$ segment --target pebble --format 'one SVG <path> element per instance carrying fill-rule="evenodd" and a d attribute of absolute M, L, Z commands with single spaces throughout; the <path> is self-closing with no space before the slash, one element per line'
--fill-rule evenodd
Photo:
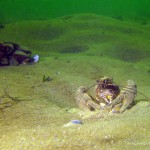
<path fill-rule="evenodd" d="M 63 127 L 69 127 L 75 125 L 81 125 L 82 123 L 82 121 L 78 120 L 72 120 L 68 123 L 63 125 Z"/>
<path fill-rule="evenodd" d="M 71 120 L 71 123 L 76 124 L 81 124 L 83 123 L 79 120 Z"/>

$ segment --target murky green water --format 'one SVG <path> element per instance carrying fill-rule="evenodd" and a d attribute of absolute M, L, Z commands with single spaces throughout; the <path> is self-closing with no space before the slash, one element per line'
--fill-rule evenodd
<path fill-rule="evenodd" d="M 122 20 L 128 19 L 129 20 L 141 22 L 141 23 L 146 24 L 150 19 L 150 1 L 148 0 L 1 0 L 0 5 L 0 12 L 1 16 L 0 18 L 0 22 L 8 22 L 24 20 L 34 20 L 55 18 L 57 17 L 79 13 L 95 13 L 114 17 L 119 19 Z"/>

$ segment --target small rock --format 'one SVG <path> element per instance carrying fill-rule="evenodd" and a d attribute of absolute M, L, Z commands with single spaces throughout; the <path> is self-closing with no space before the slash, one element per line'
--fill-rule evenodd
<path fill-rule="evenodd" d="M 81 124 L 83 123 L 79 120 L 71 120 L 71 123 L 76 124 Z"/>
<path fill-rule="evenodd" d="M 82 121 L 78 120 L 72 120 L 68 123 L 63 125 L 63 127 L 68 127 L 76 125 L 81 125 L 82 123 Z"/>

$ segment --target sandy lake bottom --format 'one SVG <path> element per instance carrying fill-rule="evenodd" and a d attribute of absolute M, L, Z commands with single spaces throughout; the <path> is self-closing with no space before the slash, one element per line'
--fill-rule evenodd
<path fill-rule="evenodd" d="M 6 98 L 5 101 L 0 100 L 0 149 L 5 150 L 35 150 L 64 149 L 70 150 L 81 149 L 93 149 L 98 150 L 105 149 L 109 150 L 124 149 L 148 149 L 150 146 L 150 122 L 149 118 L 150 114 L 150 100 L 142 95 L 143 94 L 150 98 L 149 88 L 150 82 L 150 31 L 148 25 L 142 25 L 124 22 L 125 21 L 91 14 L 79 14 L 81 15 L 67 16 L 53 20 L 39 21 L 30 21 L 6 24 L 4 28 L 0 30 L 0 41 L 12 41 L 31 49 L 33 54 L 40 54 L 40 62 L 34 65 L 9 66 L 0 68 L 0 96 L 2 97 L 6 92 L 12 99 Z M 124 85 L 128 79 L 134 80 L 137 85 L 137 89 L 140 93 L 138 93 L 135 99 L 136 104 L 131 109 L 127 110 L 122 114 L 105 114 L 101 111 L 97 112 L 83 111 L 78 108 L 75 101 L 74 94 L 79 86 L 88 87 L 92 85 L 103 76 L 108 76 L 113 78 L 118 85 Z M 77 125 L 63 126 L 74 119 L 82 120 L 82 124 Z M 44 82 L 42 81 L 44 75 L 51 78 L 53 80 Z"/>

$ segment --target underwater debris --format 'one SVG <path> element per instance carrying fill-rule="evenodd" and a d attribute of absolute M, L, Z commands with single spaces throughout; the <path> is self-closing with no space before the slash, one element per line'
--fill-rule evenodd
<path fill-rule="evenodd" d="M 43 81 L 44 82 L 48 81 L 52 81 L 54 79 L 49 76 L 47 78 L 44 74 L 42 82 Z"/>
<path fill-rule="evenodd" d="M 39 56 L 37 55 L 31 56 L 31 51 L 21 48 L 21 46 L 19 44 L 11 42 L 0 42 L 0 66 L 15 66 L 13 65 L 17 66 L 23 64 L 33 64 L 38 62 L 39 60 Z M 22 52 L 22 54 L 16 53 L 18 52 Z"/>

